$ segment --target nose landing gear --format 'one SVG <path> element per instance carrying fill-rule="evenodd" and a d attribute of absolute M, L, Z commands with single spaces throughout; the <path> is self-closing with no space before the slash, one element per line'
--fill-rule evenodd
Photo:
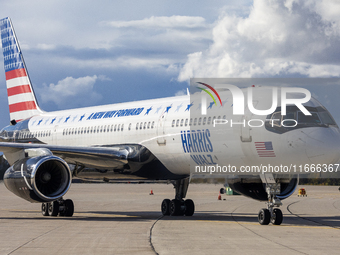
<path fill-rule="evenodd" d="M 266 191 L 268 195 L 267 209 L 265 208 L 261 209 L 258 214 L 258 220 L 261 225 L 269 225 L 267 224 L 271 223 L 274 225 L 279 225 L 281 224 L 283 220 L 283 216 L 282 211 L 278 208 L 273 209 L 275 208 L 273 207 L 278 207 L 282 205 L 282 203 L 279 198 L 276 197 L 276 195 L 280 194 L 280 183 L 267 183 L 266 186 Z"/>

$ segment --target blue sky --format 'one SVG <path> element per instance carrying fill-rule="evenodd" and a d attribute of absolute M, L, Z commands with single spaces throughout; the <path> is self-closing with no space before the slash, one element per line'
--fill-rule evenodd
<path fill-rule="evenodd" d="M 40 0 L 24 1 L 0 1 L 0 18 L 11 17 L 40 106 L 44 110 L 48 111 L 171 96 L 185 93 L 189 78 L 194 77 L 242 78 L 259 77 L 340 77 L 340 3 L 330 0 L 316 1 L 269 1 L 265 0 L 247 1 L 199 1 L 195 0 L 183 1 L 86 1 L 72 0 L 44 1 Z M 1 128 L 9 123 L 8 107 L 4 72 L 0 72 L 0 124 Z M 329 98 L 317 98 L 328 107 L 334 108 L 333 113 L 338 109 Z M 3 61 L 0 61 L 0 69 L 3 69 Z"/>

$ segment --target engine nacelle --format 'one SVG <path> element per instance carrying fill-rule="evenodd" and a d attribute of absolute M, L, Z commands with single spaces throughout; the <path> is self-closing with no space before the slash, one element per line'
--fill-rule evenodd
<path fill-rule="evenodd" d="M 37 156 L 39 157 L 23 158 L 15 163 L 5 172 L 4 179 L 5 186 L 13 193 L 22 198 L 31 202 L 48 202 L 56 200 L 66 194 L 70 187 L 72 178 L 71 172 L 67 163 L 59 157 L 53 156 Z"/>
<path fill-rule="evenodd" d="M 231 189 L 243 195 L 257 200 L 264 201 L 268 200 L 266 189 L 266 185 L 264 184 L 259 176 L 233 176 L 235 177 L 227 178 L 227 182 Z M 298 176 L 292 178 L 276 178 L 276 182 L 281 184 L 281 190 L 280 195 L 276 196 L 282 200 L 290 196 L 294 193 L 294 192 L 298 184 Z"/>

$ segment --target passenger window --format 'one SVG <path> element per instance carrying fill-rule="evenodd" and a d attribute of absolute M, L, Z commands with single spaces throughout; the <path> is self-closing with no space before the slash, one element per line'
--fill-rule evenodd
<path fill-rule="evenodd" d="M 204 117 L 203 120 L 203 125 L 207 124 L 206 123 L 206 117 Z"/>
<path fill-rule="evenodd" d="M 120 124 L 118 124 L 117 131 L 120 131 Z"/>
<path fill-rule="evenodd" d="M 147 123 L 148 122 L 144 122 L 144 129 L 146 129 Z"/>
<path fill-rule="evenodd" d="M 128 128 L 129 132 L 131 129 L 131 125 L 133 124 L 130 123 Z"/>
<path fill-rule="evenodd" d="M 121 127 L 121 131 L 125 130 L 124 129 L 124 124 L 122 124 Z"/>
<path fill-rule="evenodd" d="M 152 124 L 151 128 L 153 129 L 154 127 L 155 121 L 153 121 Z"/>
<path fill-rule="evenodd" d="M 150 129 L 151 122 L 148 122 L 147 128 Z"/>
<path fill-rule="evenodd" d="M 136 123 L 136 130 L 138 130 L 138 127 L 139 123 Z"/>
<path fill-rule="evenodd" d="M 182 128 L 184 121 L 184 119 L 181 119 L 180 125 Z"/>
<path fill-rule="evenodd" d="M 201 125 L 201 122 L 202 118 L 200 117 L 198 121 L 198 125 Z"/>
<path fill-rule="evenodd" d="M 177 119 L 176 123 L 176 127 L 180 126 L 179 125 L 179 119 Z"/>
<path fill-rule="evenodd" d="M 210 125 L 211 123 L 211 117 L 208 117 L 207 125 Z"/>
<path fill-rule="evenodd" d="M 196 126 L 197 122 L 197 118 L 194 119 L 194 124 L 192 125 Z"/>
<path fill-rule="evenodd" d="M 175 125 L 175 120 L 173 120 L 172 123 L 172 127 L 176 126 Z"/>
<path fill-rule="evenodd" d="M 185 122 L 185 126 L 189 125 L 188 124 L 188 119 L 186 119 Z"/>

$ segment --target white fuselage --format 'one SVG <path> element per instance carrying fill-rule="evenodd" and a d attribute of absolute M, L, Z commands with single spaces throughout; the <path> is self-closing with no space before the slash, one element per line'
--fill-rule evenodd
<path fill-rule="evenodd" d="M 209 105 L 206 117 L 200 115 L 200 102 L 193 101 L 189 96 L 182 96 L 117 104 L 45 113 L 31 118 L 29 122 L 29 132 L 20 134 L 20 136 L 34 136 L 42 142 L 47 144 L 77 146 L 104 146 L 125 144 L 137 144 L 145 146 L 163 163 L 168 170 L 175 174 L 190 174 L 190 165 L 231 165 L 236 167 L 269 164 L 280 164 L 289 165 L 294 164 L 333 163 L 338 160 L 339 129 L 335 127 L 314 127 L 302 128 L 283 133 L 270 132 L 260 123 L 265 123 L 267 116 L 254 116 L 247 110 L 244 115 L 233 116 L 231 94 L 227 92 L 221 95 L 226 98 L 224 106 Z M 262 143 L 270 143 L 272 150 L 267 154 L 260 151 L 258 145 Z M 257 101 L 257 107 L 262 108 L 267 106 L 261 106 Z"/>

